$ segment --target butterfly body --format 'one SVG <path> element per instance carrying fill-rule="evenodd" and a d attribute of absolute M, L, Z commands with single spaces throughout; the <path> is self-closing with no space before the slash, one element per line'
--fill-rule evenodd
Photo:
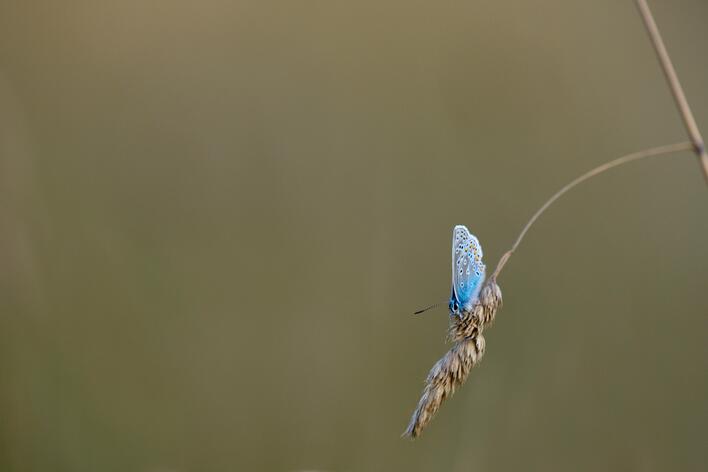
<path fill-rule="evenodd" d="M 452 287 L 449 305 L 450 313 L 459 316 L 473 308 L 483 284 L 485 277 L 485 266 L 482 261 L 483 252 L 480 244 L 476 237 L 463 225 L 458 225 L 453 229 L 452 246 Z"/>

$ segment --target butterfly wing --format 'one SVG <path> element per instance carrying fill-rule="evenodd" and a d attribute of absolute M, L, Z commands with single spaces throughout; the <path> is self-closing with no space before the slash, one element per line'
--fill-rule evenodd
<path fill-rule="evenodd" d="M 455 301 L 460 310 L 467 310 L 471 309 L 482 287 L 485 276 L 485 267 L 482 261 L 482 249 L 476 237 L 463 225 L 458 225 L 453 229 L 452 248 L 452 292 L 450 304 L 453 308 Z"/>

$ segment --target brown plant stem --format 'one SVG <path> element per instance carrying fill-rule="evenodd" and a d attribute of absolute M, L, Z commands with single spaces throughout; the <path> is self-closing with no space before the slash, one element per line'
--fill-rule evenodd
<path fill-rule="evenodd" d="M 674 144 L 652 148 L 629 154 L 594 168 L 575 179 L 560 189 L 537 210 L 524 227 L 510 250 L 502 256 L 495 270 L 482 289 L 479 299 L 471 311 L 463 312 L 461 317 L 451 315 L 450 338 L 453 342 L 453 346 L 432 368 L 427 376 L 424 389 L 418 404 L 403 435 L 413 439 L 419 436 L 433 418 L 444 401 L 465 382 L 471 370 L 481 359 L 484 354 L 486 345 L 483 335 L 484 328 L 491 325 L 502 302 L 501 290 L 495 281 L 509 258 L 517 248 L 532 225 L 549 206 L 568 191 L 584 181 L 615 167 L 652 156 L 663 155 L 694 149 L 692 142 L 682 142 Z"/>
<path fill-rule="evenodd" d="M 661 37 L 660 32 L 647 3 L 646 0 L 636 0 L 638 8 L 655 50 L 673 96 L 689 136 L 693 145 L 693 149 L 700 161 L 707 184 L 708 182 L 708 154 L 703 140 L 675 70 L 670 57 Z"/>
<path fill-rule="evenodd" d="M 533 224 L 549 206 L 564 194 L 579 184 L 588 179 L 604 172 L 610 169 L 631 162 L 653 156 L 670 154 L 682 151 L 695 149 L 693 143 L 689 142 L 682 142 L 648 149 L 629 154 L 596 167 L 575 179 L 563 187 L 552 196 L 537 210 L 524 227 L 510 250 L 503 254 L 496 268 L 489 279 L 494 282 L 507 262 L 509 258 L 517 248 L 530 228 Z"/>

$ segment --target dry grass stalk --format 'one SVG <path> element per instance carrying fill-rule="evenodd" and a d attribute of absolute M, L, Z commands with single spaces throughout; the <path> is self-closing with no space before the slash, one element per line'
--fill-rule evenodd
<path fill-rule="evenodd" d="M 481 359 L 485 351 L 485 341 L 482 335 L 484 328 L 490 326 L 502 301 L 501 291 L 493 277 L 485 285 L 480 294 L 479 300 L 470 312 L 464 312 L 462 317 L 451 316 L 449 338 L 455 345 L 433 366 L 427 377 L 425 387 L 417 407 L 403 436 L 417 438 L 432 419 L 444 400 L 453 394 L 456 388 L 464 383 L 471 370 Z"/>
<path fill-rule="evenodd" d="M 511 249 L 502 255 L 495 270 L 480 294 L 480 299 L 470 312 L 465 312 L 461 318 L 452 315 L 449 336 L 454 345 L 433 367 L 428 375 L 423 393 L 417 407 L 403 436 L 418 437 L 433 417 L 444 400 L 454 393 L 455 389 L 463 384 L 472 368 L 481 360 L 485 350 L 485 341 L 482 335 L 483 329 L 491 324 L 502 301 L 501 291 L 496 282 L 498 276 L 533 224 L 549 206 L 569 190 L 584 181 L 615 167 L 653 156 L 666 155 L 692 149 L 701 162 L 704 175 L 708 184 L 708 152 L 652 14 L 645 0 L 636 0 L 642 18 L 649 34 L 691 141 L 662 146 L 633 153 L 601 165 L 580 176 L 562 188 L 543 204 L 525 225 Z"/>
<path fill-rule="evenodd" d="M 418 405 L 403 436 L 418 437 L 437 411 L 444 400 L 454 393 L 455 389 L 463 384 L 472 368 L 481 360 L 485 349 L 485 341 L 482 335 L 483 330 L 491 324 L 502 301 L 501 291 L 496 282 L 497 277 L 521 242 L 529 229 L 547 208 L 564 194 L 582 182 L 615 167 L 653 156 L 666 155 L 687 150 L 692 150 L 693 146 L 691 142 L 682 142 L 674 144 L 648 149 L 627 155 L 599 166 L 578 177 L 562 188 L 543 204 L 525 225 L 511 249 L 503 254 L 489 280 L 481 291 L 479 301 L 472 310 L 463 314 L 462 318 L 451 316 L 449 339 L 455 344 L 432 368 L 426 380 L 426 385 Z"/>

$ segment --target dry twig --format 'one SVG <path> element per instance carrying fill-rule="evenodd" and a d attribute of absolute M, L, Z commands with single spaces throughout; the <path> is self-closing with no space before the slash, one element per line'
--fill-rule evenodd
<path fill-rule="evenodd" d="M 705 148 L 705 145 L 675 70 L 670 57 L 661 37 L 660 32 L 646 1 L 647 0 L 636 0 L 637 5 L 651 40 L 676 103 L 693 146 L 694 151 L 701 162 L 704 176 L 708 184 L 708 154 Z"/>

